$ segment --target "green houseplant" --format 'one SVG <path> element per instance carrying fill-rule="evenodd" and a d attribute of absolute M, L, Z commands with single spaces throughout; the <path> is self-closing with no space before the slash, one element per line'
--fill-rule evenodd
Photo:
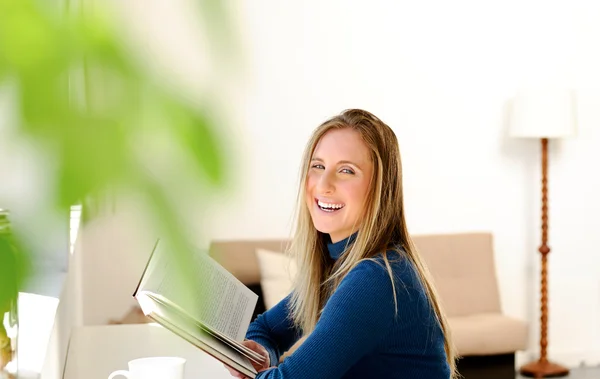
<path fill-rule="evenodd" d="M 153 153 L 139 148 L 140 135 L 151 140 L 168 141 L 171 147 L 186 157 L 189 164 L 178 169 L 202 183 L 199 202 L 204 191 L 215 191 L 224 187 L 226 177 L 222 139 L 219 128 L 222 122 L 216 107 L 208 101 L 210 94 L 205 94 L 202 101 L 186 99 L 146 69 L 123 43 L 111 18 L 99 10 L 102 1 L 95 4 L 95 12 L 50 12 L 48 2 L 29 0 L 0 0 L 0 88 L 8 89 L 15 98 L 17 119 L 12 136 L 27 141 L 35 147 L 45 159 L 54 163 L 56 168 L 52 175 L 48 209 L 58 210 L 66 215 L 73 204 L 83 204 L 83 222 L 94 216 L 93 209 L 105 194 L 116 188 L 144 193 L 152 217 L 163 226 L 165 234 L 171 239 L 181 271 L 185 276 L 190 243 L 182 230 L 182 219 L 171 203 L 170 186 L 166 186 L 149 169 L 144 153 Z M 13 229 L 10 237 L 0 237 L 0 268 L 10 274 L 0 275 L 0 304 L 5 308 L 15 301 L 18 290 L 26 279 L 26 270 L 32 255 L 25 236 L 36 231 L 22 226 Z M 215 48 L 211 50 L 211 59 L 224 61 L 234 52 L 235 41 L 223 3 L 217 0 L 197 1 L 199 11 L 198 20 Z M 79 75 L 78 91 L 73 90 L 74 74 Z M 0 204 L 0 208 L 10 208 L 10 204 Z"/>

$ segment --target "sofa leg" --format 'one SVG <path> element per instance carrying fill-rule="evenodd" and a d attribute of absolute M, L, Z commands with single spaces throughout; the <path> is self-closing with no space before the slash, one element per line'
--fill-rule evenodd
<path fill-rule="evenodd" d="M 463 379 L 515 379 L 516 374 L 515 365 L 515 353 L 508 353 L 510 354 L 505 354 L 478 356 L 466 356 L 459 359 L 457 364 L 457 368 Z"/>

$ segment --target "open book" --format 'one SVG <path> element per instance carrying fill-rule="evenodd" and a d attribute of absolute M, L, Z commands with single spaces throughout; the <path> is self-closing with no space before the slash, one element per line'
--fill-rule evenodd
<path fill-rule="evenodd" d="M 206 253 L 199 251 L 193 256 L 193 266 L 194 283 L 185 283 L 169 248 L 164 242 L 159 240 L 156 244 L 133 296 L 138 302 L 144 314 L 164 327 L 209 354 L 253 379 L 257 373 L 250 361 L 264 363 L 264 357 L 249 349 L 242 344 L 257 302 L 258 296 L 222 267 Z"/>

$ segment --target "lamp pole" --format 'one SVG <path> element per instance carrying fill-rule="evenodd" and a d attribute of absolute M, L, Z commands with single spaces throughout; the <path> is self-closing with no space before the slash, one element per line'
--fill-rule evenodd
<path fill-rule="evenodd" d="M 547 262 L 550 251 L 548 244 L 548 138 L 541 138 L 542 191 L 541 226 L 541 244 L 538 250 L 541 255 L 541 302 L 540 309 L 541 313 L 540 320 L 540 357 L 537 361 L 527 364 L 521 367 L 520 371 L 521 375 L 537 378 L 565 376 L 569 374 L 569 370 L 561 365 L 548 361 L 547 356 L 548 334 L 548 271 Z"/>

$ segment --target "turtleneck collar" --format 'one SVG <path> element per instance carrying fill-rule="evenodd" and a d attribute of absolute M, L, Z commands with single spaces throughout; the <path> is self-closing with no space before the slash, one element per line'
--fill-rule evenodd
<path fill-rule="evenodd" d="M 332 259 L 337 260 L 344 252 L 347 246 L 353 243 L 356 238 L 358 231 L 348 237 L 335 243 L 332 243 L 330 238 L 331 237 L 327 236 L 327 247 L 329 254 Z"/>

